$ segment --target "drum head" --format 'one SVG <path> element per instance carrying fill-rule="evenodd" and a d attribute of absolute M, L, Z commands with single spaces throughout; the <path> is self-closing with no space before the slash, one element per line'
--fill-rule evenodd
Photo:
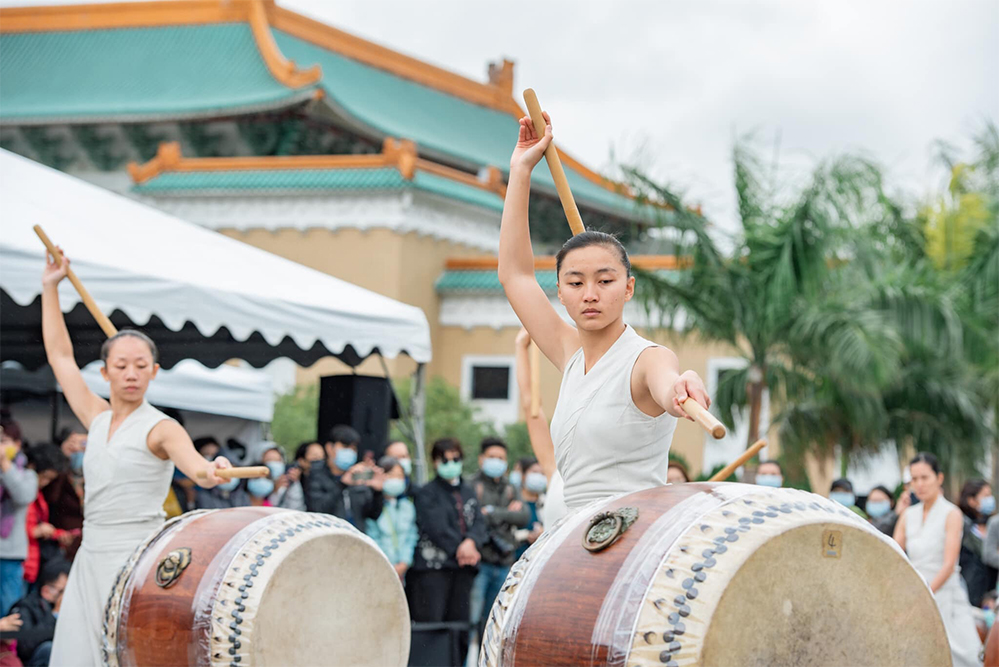
<path fill-rule="evenodd" d="M 938 620 L 928 607 L 928 592 L 907 562 L 877 536 L 847 525 L 820 523 L 795 528 L 767 541 L 755 551 L 729 581 L 716 608 L 702 648 L 702 665 L 816 666 L 950 664 L 947 642 L 942 646 Z"/>
<path fill-rule="evenodd" d="M 310 664 L 405 665 L 408 654 L 409 616 L 395 571 L 369 543 L 350 535 L 319 535 L 300 545 L 285 557 L 267 580 L 258 609 L 252 644 L 253 665 L 267 666 L 306 665 Z"/>

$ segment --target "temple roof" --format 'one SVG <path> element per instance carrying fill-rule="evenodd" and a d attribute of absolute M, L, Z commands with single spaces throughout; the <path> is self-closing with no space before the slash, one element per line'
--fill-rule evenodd
<path fill-rule="evenodd" d="M 67 123 L 142 122 L 230 116 L 293 106 L 311 98 L 339 123 L 368 138 L 401 137 L 415 141 L 421 156 L 472 171 L 492 165 L 506 170 L 522 110 L 513 97 L 513 64 L 506 60 L 491 71 L 491 82 L 478 82 L 391 50 L 284 9 L 267 0 L 170 1 L 0 9 L 0 95 L 0 123 L 22 125 Z M 560 150 L 570 184 L 581 205 L 617 216 L 639 217 L 638 207 L 623 187 L 600 176 Z M 545 163 L 535 169 L 534 183 L 554 195 L 554 187 Z"/>
<path fill-rule="evenodd" d="M 310 191 L 397 191 L 413 189 L 486 208 L 498 212 L 502 210 L 505 187 L 497 170 L 486 170 L 483 179 L 418 157 L 414 142 L 389 140 L 384 141 L 383 153 L 372 155 L 288 156 L 282 157 L 183 158 L 178 144 L 162 144 L 155 159 L 141 165 L 129 164 L 129 171 L 136 184 L 132 189 L 135 193 L 158 196 L 197 193 L 284 193 Z"/>

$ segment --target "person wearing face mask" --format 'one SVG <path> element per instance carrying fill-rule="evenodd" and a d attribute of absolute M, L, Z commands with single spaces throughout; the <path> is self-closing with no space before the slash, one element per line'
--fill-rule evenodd
<path fill-rule="evenodd" d="M 523 484 L 521 491 L 521 497 L 525 508 L 529 513 L 529 520 L 528 527 L 515 532 L 515 537 L 518 541 L 518 549 L 515 555 L 515 561 L 537 540 L 544 530 L 541 519 L 545 493 L 548 485 L 548 479 L 538 461 L 531 457 L 518 461 L 519 467 L 524 471 Z"/>
<path fill-rule="evenodd" d="M 288 466 L 281 465 L 283 472 L 275 478 L 275 491 L 271 499 L 273 506 L 300 511 L 306 511 L 306 506 L 303 479 L 307 474 L 312 461 L 320 461 L 325 459 L 325 453 L 322 445 L 314 441 L 307 441 L 300 444 L 296 450 L 294 462 Z M 272 469 L 272 476 L 278 468 L 276 467 Z"/>
<path fill-rule="evenodd" d="M 36 473 L 28 465 L 28 460 L 22 449 L 21 427 L 13 420 L 0 423 L 2 435 L 0 442 L 0 616 L 5 616 L 10 607 L 24 594 L 24 578 L 23 565 L 28 553 L 28 539 L 26 529 L 26 519 L 29 506 L 34 502 L 38 492 L 38 479 Z"/>
<path fill-rule="evenodd" d="M 521 501 L 519 492 L 506 480 L 507 464 L 507 445 L 498 438 L 489 437 L 482 441 L 479 461 L 480 471 L 470 480 L 485 518 L 488 537 L 487 543 L 482 550 L 482 562 L 473 590 L 473 618 L 479 620 L 479 629 L 481 637 L 491 608 L 516 557 L 517 541 L 514 535 L 515 530 L 526 528 L 530 521 L 530 513 Z"/>
<path fill-rule="evenodd" d="M 910 463 L 911 487 L 919 502 L 912 505 L 900 516 L 893 537 L 909 558 L 913 566 L 927 583 L 935 598 L 949 640 L 953 667 L 980 667 L 979 651 L 982 644 L 976 631 L 972 608 L 958 568 L 963 523 L 961 510 L 946 499 L 942 492 L 944 477 L 937 458 L 931 453 L 919 453 Z"/>
<path fill-rule="evenodd" d="M 275 485 L 272 470 L 268 477 L 252 478 L 245 480 L 245 486 L 249 500 L 249 506 L 256 507 L 269 507 L 273 506 L 269 499 L 274 492 Z M 266 465 L 265 461 L 260 461 L 252 465 L 262 466 Z"/>
<path fill-rule="evenodd" d="M 195 493 L 195 499 L 194 504 L 196 509 L 224 509 L 234 507 L 241 507 L 250 505 L 250 498 L 246 491 L 240 485 L 240 479 L 225 480 L 211 488 L 196 488 Z M 196 451 L 203 456 L 206 461 L 211 461 L 223 451 L 216 438 L 209 436 L 198 437 L 193 442 Z"/>
<path fill-rule="evenodd" d="M 773 488 L 781 488 L 783 485 L 783 472 L 781 466 L 777 461 L 772 460 L 762 462 L 758 465 L 755 481 L 757 485 L 765 486 Z"/>
<path fill-rule="evenodd" d="M 57 439 L 60 443 L 60 449 L 69 461 L 68 468 L 59 473 L 55 479 L 41 489 L 49 510 L 49 522 L 57 529 L 73 534 L 75 538 L 64 549 L 64 555 L 71 563 L 80 545 L 83 523 L 83 494 L 84 490 L 83 461 L 86 448 L 86 435 L 78 428 L 62 429 Z"/>
<path fill-rule="evenodd" d="M 413 461 L 410 455 L 408 446 L 405 442 L 399 441 L 394 441 L 387 446 L 383 455 L 395 459 L 400 465 L 404 473 L 407 484 L 407 494 L 412 494 L 411 485 L 413 470 Z"/>
<path fill-rule="evenodd" d="M 361 439 L 360 434 L 350 426 L 339 425 L 332 428 L 324 447 L 327 459 L 312 461 L 303 485 L 308 511 L 325 513 L 340 517 L 363 530 L 365 519 L 377 519 L 381 513 L 383 505 L 382 486 L 385 473 L 376 467 L 358 463 L 358 450 Z"/>
<path fill-rule="evenodd" d="M 958 505 L 963 514 L 963 534 L 959 560 L 962 577 L 967 586 L 970 603 L 975 606 L 980 606 L 984 594 L 988 591 L 994 589 L 997 583 L 997 569 L 986 564 L 982 559 L 983 543 L 986 536 L 986 525 L 989 518 L 996 510 L 995 499 L 988 483 L 981 479 L 972 479 L 964 483 L 959 494 Z"/>
<path fill-rule="evenodd" d="M 383 456 L 378 463 L 378 467 L 385 471 L 385 480 L 383 484 L 384 508 L 378 520 L 366 519 L 365 531 L 376 543 L 394 566 L 401 581 L 405 581 L 405 574 L 412 564 L 418 537 L 415 506 L 412 500 L 406 496 L 407 485 L 406 473 L 400 461 L 390 456 Z"/>
<path fill-rule="evenodd" d="M 864 519 L 868 518 L 864 511 L 857 507 L 852 483 L 847 478 L 841 478 L 833 481 L 829 495 L 829 499 L 846 507 L 860 516 Z"/>
<path fill-rule="evenodd" d="M 471 591 L 481 557 L 480 552 L 487 540 L 485 521 L 474 489 L 461 480 L 463 451 L 455 438 L 443 438 L 436 441 L 430 452 L 437 476 L 415 492 L 415 504 L 419 537 L 412 564 L 407 576 L 407 590 L 412 620 L 421 623 L 457 622 L 469 623 Z M 464 665 L 470 638 L 463 631 L 459 636 L 459 650 L 451 665 Z"/>
<path fill-rule="evenodd" d="M 869 522 L 883 533 L 891 537 L 894 533 L 895 527 L 898 519 L 898 515 L 895 510 L 892 493 L 885 486 L 879 485 L 872 488 L 865 501 L 865 511 L 869 518 Z"/>
<path fill-rule="evenodd" d="M 14 605 L 11 612 L 19 614 L 22 624 L 16 633 L 17 645 L 17 655 L 26 667 L 48 667 L 56 624 L 70 569 L 69 564 L 60 559 L 46 564 L 38 578 L 38 587 Z"/>

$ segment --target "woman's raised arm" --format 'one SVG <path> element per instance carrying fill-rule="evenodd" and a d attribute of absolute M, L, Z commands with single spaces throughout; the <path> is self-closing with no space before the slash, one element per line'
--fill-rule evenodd
<path fill-rule="evenodd" d="M 71 341 L 59 303 L 58 284 L 67 274 L 69 260 L 63 252 L 62 264 L 57 264 L 51 256 L 46 252 L 46 265 L 42 280 L 42 324 L 43 340 L 48 362 L 71 408 L 84 427 L 89 429 L 94 417 L 102 412 L 110 409 L 110 404 L 90 390 L 85 382 L 75 359 Z"/>

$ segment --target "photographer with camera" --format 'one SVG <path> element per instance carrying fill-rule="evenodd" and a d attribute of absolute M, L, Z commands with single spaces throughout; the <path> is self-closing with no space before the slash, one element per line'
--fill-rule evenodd
<path fill-rule="evenodd" d="M 381 469 L 369 463 L 357 463 L 361 436 L 356 430 L 347 425 L 339 425 L 332 428 L 324 447 L 326 458 L 311 461 L 308 473 L 302 481 L 308 511 L 326 513 L 346 520 L 363 531 L 366 519 L 377 520 L 381 514 L 383 506 L 382 488 L 385 476 Z"/>
<path fill-rule="evenodd" d="M 502 586 L 515 559 L 517 542 L 514 534 L 515 530 L 527 527 L 531 519 L 530 510 L 522 504 L 518 490 L 507 480 L 507 446 L 500 438 L 488 437 L 481 442 L 481 453 L 479 459 L 480 470 L 471 480 L 485 520 L 488 539 L 482 550 L 482 563 L 473 588 L 474 619 L 478 608 L 479 630 L 481 638 L 493 603 Z"/>

